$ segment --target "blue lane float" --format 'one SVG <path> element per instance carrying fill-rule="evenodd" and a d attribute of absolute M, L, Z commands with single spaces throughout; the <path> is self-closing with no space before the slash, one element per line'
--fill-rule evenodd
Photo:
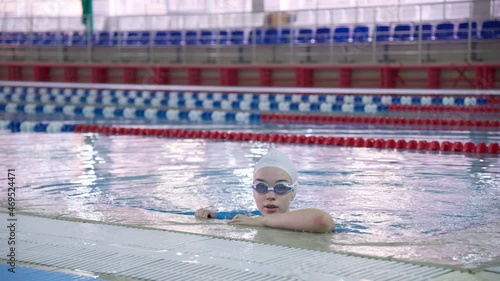
<path fill-rule="evenodd" d="M 217 110 L 226 111 L 243 111 L 264 112 L 279 111 L 283 112 L 320 113 L 337 112 L 350 113 L 354 112 L 367 113 L 382 113 L 388 111 L 388 105 L 378 104 L 326 103 L 266 102 L 251 102 L 244 101 L 222 102 L 206 100 L 204 101 L 182 101 L 176 100 L 173 102 L 166 99 L 160 100 L 150 100 L 138 102 L 136 101 L 120 103 L 114 99 L 113 100 L 91 99 L 87 98 L 87 102 L 74 101 L 69 105 L 65 100 L 61 100 L 52 102 L 53 99 L 41 99 L 43 102 L 34 101 L 25 105 L 24 101 L 20 101 L 7 95 L 4 97 L 5 101 L 0 101 L 0 110 L 15 113 L 19 113 L 23 112 L 28 114 L 41 113 L 58 113 L 62 112 L 68 115 L 77 115 L 81 113 L 92 115 L 90 110 L 85 108 L 109 107 L 118 108 L 140 108 L 149 107 L 158 108 L 165 107 L 192 110 L 198 110 L 213 111 Z M 76 109 L 76 114 L 72 112 Z"/>
<path fill-rule="evenodd" d="M 123 118 L 127 119 L 138 118 L 145 118 L 150 120 L 161 119 L 172 121 L 180 121 L 184 120 L 191 121 L 204 121 L 227 122 L 254 123 L 260 121 L 260 113 L 220 111 L 218 110 L 201 110 L 195 109 L 191 110 L 143 108 L 106 106 L 104 107 L 93 106 L 57 105 L 49 104 L 45 105 L 37 104 L 33 104 L 21 105 L 13 103 L 4 104 L 0 103 L 0 112 L 5 112 L 13 114 L 53 114 L 55 113 L 73 117 L 78 116 L 88 118 Z"/>
<path fill-rule="evenodd" d="M 4 93 L 6 97 L 13 101 L 32 101 L 86 103 L 94 99 L 98 102 L 103 101 L 113 104 L 133 104 L 142 103 L 143 105 L 152 104 L 152 100 L 162 100 L 161 105 L 165 106 L 174 103 L 178 106 L 185 106 L 192 101 L 205 101 L 224 102 L 222 101 L 257 103 L 261 102 L 280 103 L 308 103 L 312 104 L 333 103 L 373 104 L 394 105 L 414 105 L 477 106 L 488 105 L 488 99 L 484 97 L 466 96 L 435 96 L 428 95 L 424 96 L 382 95 L 354 95 L 350 94 L 340 95 L 300 94 L 233 93 L 189 92 L 164 91 L 112 90 L 46 88 L 0 87 L 0 91 Z"/>
<path fill-rule="evenodd" d="M 58 105 L 48 104 L 44 105 L 40 104 L 27 104 L 27 105 L 12 103 L 0 103 L 0 112 L 34 114 L 41 113 L 50 114 L 57 113 L 69 116 L 83 116 L 87 118 L 124 118 L 128 119 L 135 118 L 144 118 L 152 120 L 157 119 L 164 119 L 172 121 L 205 121 L 228 122 L 252 123 L 260 121 L 260 114 L 247 112 L 234 112 L 214 110 L 201 110 L 195 109 L 191 110 L 143 108 L 106 106 L 104 107 L 92 106 Z"/>
<path fill-rule="evenodd" d="M 21 121 L 17 120 L 0 120 L 0 130 L 9 130 L 14 133 L 21 132 L 38 132 L 55 133 L 70 132 L 74 132 L 76 124 L 61 122 L 54 121 L 48 122 Z"/>

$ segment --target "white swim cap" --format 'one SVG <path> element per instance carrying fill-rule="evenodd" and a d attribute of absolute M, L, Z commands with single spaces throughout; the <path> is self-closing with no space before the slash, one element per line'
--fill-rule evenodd
<path fill-rule="evenodd" d="M 254 174 L 260 169 L 266 167 L 274 167 L 279 168 L 285 171 L 289 175 L 292 180 L 292 184 L 296 183 L 298 175 L 297 176 L 297 171 L 293 163 L 287 155 L 277 150 L 272 150 L 262 157 L 256 164 L 254 168 Z"/>

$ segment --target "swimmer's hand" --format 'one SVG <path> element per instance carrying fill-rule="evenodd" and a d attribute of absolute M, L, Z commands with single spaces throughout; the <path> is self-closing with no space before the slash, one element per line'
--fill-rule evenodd
<path fill-rule="evenodd" d="M 195 216 L 197 218 L 201 218 L 205 219 L 210 218 L 217 218 L 217 213 L 211 210 L 205 208 L 201 208 L 196 211 Z"/>
<path fill-rule="evenodd" d="M 263 221 L 263 217 L 252 217 L 245 215 L 238 214 L 230 221 L 227 223 L 230 224 L 244 225 L 253 226 L 265 226 Z"/>

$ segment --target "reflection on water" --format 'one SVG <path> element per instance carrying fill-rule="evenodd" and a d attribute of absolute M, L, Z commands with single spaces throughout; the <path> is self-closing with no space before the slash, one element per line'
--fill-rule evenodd
<path fill-rule="evenodd" d="M 126 136 L 106 136 L 94 134 L 10 134 L 0 133 L 2 169 L 15 168 L 19 210 L 51 216 L 59 216 L 183 231 L 299 247 L 432 262 L 469 267 L 476 267 L 500 260 L 500 246 L 498 236 L 500 232 L 500 179 L 499 158 L 491 156 L 316 146 L 167 139 Z M 323 235 L 227 225 L 224 221 L 195 220 L 192 216 L 171 214 L 171 212 L 192 212 L 200 207 L 214 208 L 219 211 L 256 210 L 249 187 L 253 163 L 268 151 L 270 146 L 275 146 L 289 154 L 299 170 L 299 182 L 297 198 L 292 202 L 292 208 L 316 207 L 330 212 L 336 221 L 336 234 Z M 5 193 L 0 197 L 4 203 Z"/>

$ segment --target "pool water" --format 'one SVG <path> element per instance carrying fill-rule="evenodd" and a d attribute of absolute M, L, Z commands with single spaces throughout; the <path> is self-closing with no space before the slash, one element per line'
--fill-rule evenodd
<path fill-rule="evenodd" d="M 273 144 L 258 142 L 227 142 L 198 139 L 174 139 L 134 136 L 114 136 L 90 133 L 78 134 L 12 133 L 3 130 L 0 135 L 2 145 L 0 169 L 16 169 L 17 201 L 18 211 L 42 215 L 166 229 L 249 240 L 388 258 L 434 263 L 465 268 L 478 268 L 500 262 L 500 158 L 494 155 L 432 152 L 290 144 Z M 330 212 L 336 223 L 335 234 L 314 234 L 227 225 L 223 220 L 197 220 L 190 214 L 200 207 L 212 208 L 217 211 L 256 211 L 250 186 L 253 164 L 271 148 L 277 148 L 289 154 L 299 170 L 299 187 L 291 208 L 318 208 Z M 169 127 L 264 132 L 282 132 L 329 136 L 349 136 L 459 141 L 500 142 L 500 132 L 474 131 L 423 131 L 378 129 L 367 132 L 366 128 L 360 126 L 268 125 L 197 125 L 173 124 Z M 6 210 L 6 192 L 2 197 L 2 210 Z"/>

